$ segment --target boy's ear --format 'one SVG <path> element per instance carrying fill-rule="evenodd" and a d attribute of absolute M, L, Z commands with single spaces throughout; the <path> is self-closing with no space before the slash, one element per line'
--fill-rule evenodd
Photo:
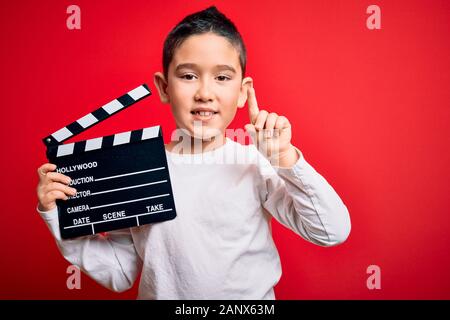
<path fill-rule="evenodd" d="M 253 86 L 253 80 L 251 77 L 247 77 L 242 80 L 238 101 L 238 108 L 240 108 L 244 107 L 248 97 L 248 88 L 254 87 Z"/>
<path fill-rule="evenodd" d="M 157 89 L 162 103 L 168 103 L 170 102 L 170 98 L 167 92 L 167 85 L 168 87 L 167 81 L 164 76 L 161 72 L 156 72 L 154 75 L 154 83 Z"/>

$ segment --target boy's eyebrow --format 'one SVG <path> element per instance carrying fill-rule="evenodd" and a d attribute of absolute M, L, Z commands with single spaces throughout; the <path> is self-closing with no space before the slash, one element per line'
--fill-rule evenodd
<path fill-rule="evenodd" d="M 184 68 L 189 69 L 197 69 L 198 67 L 198 65 L 193 63 L 185 63 L 177 65 L 175 71 L 177 71 Z M 236 73 L 236 69 L 229 65 L 223 64 L 224 65 L 219 65 L 215 66 L 216 69 L 221 70 L 228 70 L 234 73 Z"/>
<path fill-rule="evenodd" d="M 217 65 L 216 68 L 220 70 L 228 70 L 234 73 L 236 73 L 235 67 L 234 69 L 232 66 L 228 65 Z"/>

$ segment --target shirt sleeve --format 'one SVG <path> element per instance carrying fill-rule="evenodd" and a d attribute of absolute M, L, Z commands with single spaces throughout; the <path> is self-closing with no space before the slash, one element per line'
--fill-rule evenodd
<path fill-rule="evenodd" d="M 142 262 L 136 251 L 131 234 L 130 230 L 126 229 L 109 232 L 104 236 L 99 234 L 71 239 L 62 239 L 60 234 L 57 208 L 45 212 L 37 210 L 47 225 L 55 239 L 58 247 L 64 258 L 72 264 L 77 266 L 86 274 L 100 284 L 109 289 L 118 292 L 124 291 L 132 287 L 142 267 Z"/>
<path fill-rule="evenodd" d="M 332 246 L 343 243 L 349 235 L 351 228 L 350 216 L 347 208 L 332 186 L 306 161 L 300 150 L 296 149 L 300 156 L 296 164 L 290 168 L 273 167 L 267 159 L 263 159 L 262 172 L 266 197 L 263 202 L 263 206 L 276 220 L 308 241 L 321 246 Z"/>

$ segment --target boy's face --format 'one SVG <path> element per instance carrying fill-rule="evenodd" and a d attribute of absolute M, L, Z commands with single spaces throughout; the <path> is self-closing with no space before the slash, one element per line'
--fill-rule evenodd
<path fill-rule="evenodd" d="M 171 104 L 172 111 L 178 128 L 187 129 L 190 135 L 197 138 L 208 139 L 223 133 L 234 117 L 238 107 L 243 107 L 247 98 L 247 86 L 252 86 L 252 78 L 242 79 L 242 72 L 239 59 L 239 51 L 225 38 L 211 33 L 189 36 L 176 50 L 169 66 L 167 79 L 160 73 L 155 74 L 155 83 L 158 89 L 162 102 Z M 200 123 L 203 130 L 197 132 Z M 197 129 L 194 133 L 194 125 Z"/>

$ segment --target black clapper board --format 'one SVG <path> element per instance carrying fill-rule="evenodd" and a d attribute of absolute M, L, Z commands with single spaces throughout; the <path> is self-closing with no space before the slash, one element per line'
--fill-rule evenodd
<path fill-rule="evenodd" d="M 72 178 L 71 186 L 77 189 L 77 194 L 67 200 L 57 200 L 59 221 L 61 236 L 66 239 L 169 220 L 176 218 L 176 213 L 162 133 L 160 125 L 67 144 L 61 144 L 66 140 L 80 133 L 151 94 L 147 85 L 144 84 L 83 117 L 43 139 L 44 143 L 47 147 L 47 159 L 57 166 L 57 171 Z"/>

